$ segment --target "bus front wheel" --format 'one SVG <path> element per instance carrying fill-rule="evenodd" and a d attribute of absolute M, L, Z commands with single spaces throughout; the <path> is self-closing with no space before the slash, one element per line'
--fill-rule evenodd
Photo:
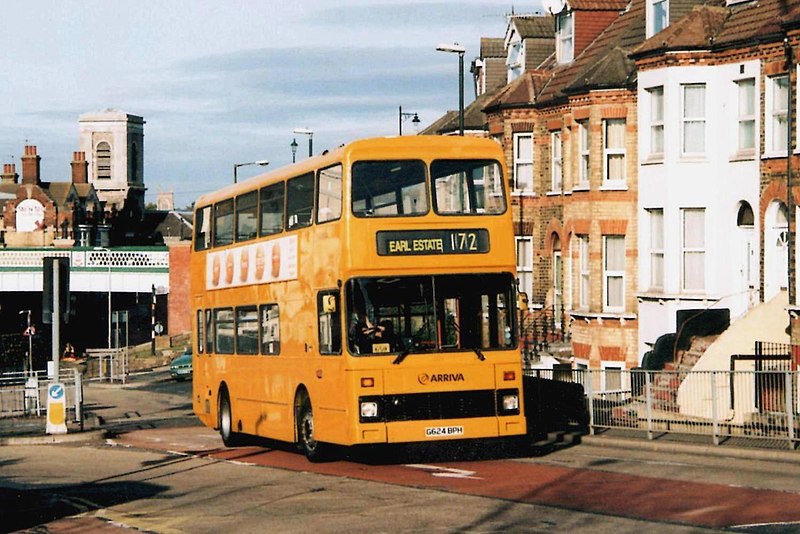
<path fill-rule="evenodd" d="M 225 446 L 230 447 L 235 447 L 243 444 L 242 435 L 237 433 L 233 432 L 233 420 L 229 396 L 227 390 L 223 389 L 220 393 L 219 400 L 218 423 L 220 435 Z"/>
<path fill-rule="evenodd" d="M 328 452 L 326 444 L 321 443 L 315 438 L 313 412 L 310 400 L 306 397 L 302 399 L 297 411 L 297 431 L 298 447 L 310 462 L 321 462 L 328 458 Z"/>

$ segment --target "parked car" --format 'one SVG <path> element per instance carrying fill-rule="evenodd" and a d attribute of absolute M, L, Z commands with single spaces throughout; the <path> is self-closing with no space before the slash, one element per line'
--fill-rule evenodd
<path fill-rule="evenodd" d="M 177 381 L 181 381 L 192 378 L 192 349 L 187 349 L 184 353 L 172 360 L 169 367 L 171 377 Z"/>

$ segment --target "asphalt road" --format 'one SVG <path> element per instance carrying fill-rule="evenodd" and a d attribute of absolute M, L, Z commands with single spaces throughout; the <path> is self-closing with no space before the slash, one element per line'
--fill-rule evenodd
<path fill-rule="evenodd" d="M 136 377 L 124 387 L 92 385 L 86 390 L 87 408 L 103 419 L 104 426 L 114 431 L 112 438 L 73 444 L 6 446 L 0 447 L 0 531 L 87 532 L 133 529 L 151 532 L 557 532 L 700 532 L 720 529 L 753 532 L 797 532 L 800 528 L 800 462 L 759 461 L 604 447 L 584 443 L 537 457 L 511 457 L 472 450 L 392 449 L 323 464 L 310 464 L 289 446 L 265 442 L 237 449 L 225 449 L 216 433 L 197 424 L 190 411 L 190 383 L 173 383 L 162 372 Z"/>

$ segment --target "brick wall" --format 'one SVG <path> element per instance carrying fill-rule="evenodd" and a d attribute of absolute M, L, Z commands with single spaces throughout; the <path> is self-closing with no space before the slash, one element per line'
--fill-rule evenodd
<path fill-rule="evenodd" d="M 189 293 L 189 261 L 191 245 L 191 241 L 183 241 L 169 244 L 169 267 L 170 289 L 168 304 L 168 315 L 169 335 L 177 335 L 191 330 L 191 311 Z"/>

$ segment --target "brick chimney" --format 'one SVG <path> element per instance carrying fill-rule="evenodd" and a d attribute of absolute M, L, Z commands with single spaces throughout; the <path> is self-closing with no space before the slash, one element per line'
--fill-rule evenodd
<path fill-rule="evenodd" d="M 40 162 L 41 158 L 37 155 L 37 147 L 32 145 L 26 145 L 24 149 L 24 154 L 22 157 L 22 183 L 27 184 L 40 185 L 41 181 L 40 176 Z"/>
<path fill-rule="evenodd" d="M 3 164 L 3 172 L 0 176 L 0 183 L 9 184 L 16 184 L 17 182 L 18 176 L 16 172 L 15 164 L 11 163 L 12 164 Z"/>
<path fill-rule="evenodd" d="M 85 152 L 81 151 L 73 152 L 73 159 L 71 163 L 72 171 L 72 182 L 75 184 L 84 184 L 88 183 L 88 162 L 86 161 Z"/>

